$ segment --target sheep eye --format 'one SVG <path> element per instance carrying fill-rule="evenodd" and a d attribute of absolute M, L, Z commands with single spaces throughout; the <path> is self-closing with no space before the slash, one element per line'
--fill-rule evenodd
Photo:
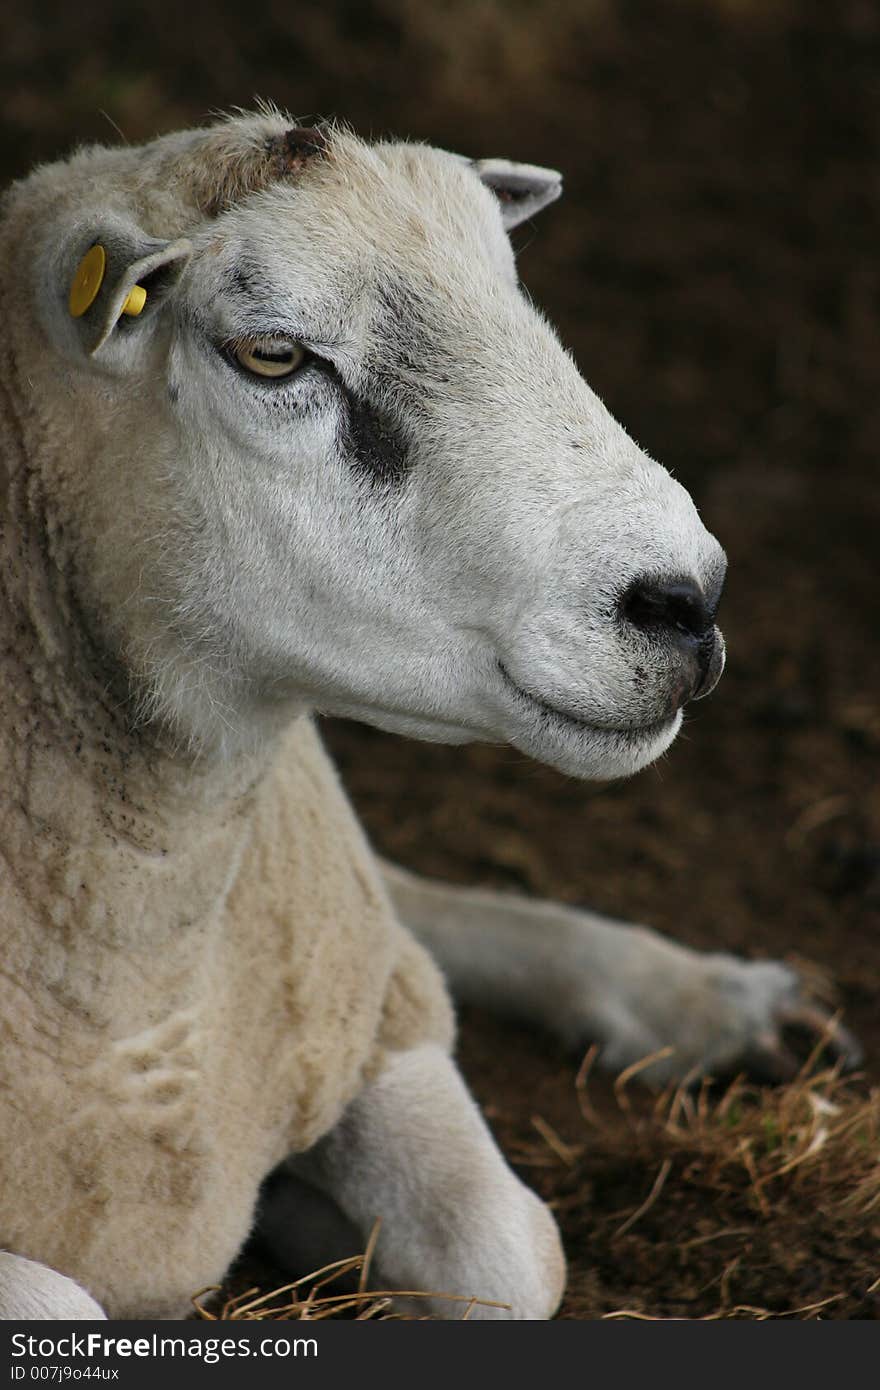
<path fill-rule="evenodd" d="M 306 351 L 301 345 L 274 338 L 265 337 L 249 339 L 236 343 L 233 348 L 233 354 L 238 363 L 249 372 L 265 378 L 283 378 L 291 375 L 301 367 L 306 357 Z"/>

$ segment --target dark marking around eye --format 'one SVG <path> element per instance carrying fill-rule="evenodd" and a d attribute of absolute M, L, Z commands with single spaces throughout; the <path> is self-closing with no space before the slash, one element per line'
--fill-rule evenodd
<path fill-rule="evenodd" d="M 339 383 L 345 404 L 345 415 L 340 427 L 339 443 L 341 451 L 348 456 L 352 463 L 367 472 L 376 483 L 392 485 L 401 481 L 409 470 L 409 449 L 397 425 L 385 411 L 356 395 L 350 389 Z"/>

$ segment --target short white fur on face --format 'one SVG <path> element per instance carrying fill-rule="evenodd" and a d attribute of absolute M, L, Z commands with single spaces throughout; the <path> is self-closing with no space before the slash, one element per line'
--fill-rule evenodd
<path fill-rule="evenodd" d="M 296 708 L 313 707 L 423 739 L 504 741 L 575 776 L 602 777 L 630 774 L 665 750 L 681 726 L 682 662 L 675 646 L 622 620 L 619 598 L 641 575 L 684 576 L 709 590 L 723 570 L 723 557 L 683 489 L 638 449 L 586 385 L 552 330 L 519 289 L 501 204 L 466 160 L 430 148 L 403 144 L 368 145 L 335 131 L 327 152 L 295 179 L 277 181 L 192 230 L 192 259 L 152 329 L 101 349 L 109 370 L 124 351 L 124 406 L 140 436 L 137 478 L 126 478 L 158 525 L 124 546 L 114 539 L 110 498 L 105 555 L 93 567 L 99 576 L 124 553 L 132 598 L 113 619 L 128 664 L 143 673 L 148 708 L 198 743 L 242 737 Z M 242 369 L 234 346 L 265 338 L 306 348 L 304 365 L 288 377 L 268 380 Z"/>

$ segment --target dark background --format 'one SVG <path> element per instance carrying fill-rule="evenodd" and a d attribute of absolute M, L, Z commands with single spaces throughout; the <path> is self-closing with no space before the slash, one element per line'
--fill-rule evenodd
<path fill-rule="evenodd" d="M 877 595 L 880 434 L 880 268 L 878 264 L 880 8 L 869 0 L 686 0 L 658 5 L 632 0 L 480 0 L 230 4 L 5 2 L 0 70 L 0 171 L 11 178 L 83 141 L 139 140 L 267 96 L 301 117 L 339 115 L 363 133 L 408 135 L 472 155 L 504 155 L 564 170 L 566 199 L 515 236 L 524 280 L 574 350 L 584 375 L 639 442 L 682 480 L 728 551 L 731 572 L 721 614 L 730 660 L 718 692 L 695 712 L 670 756 L 632 782 L 599 787 L 567 780 L 506 750 L 412 745 L 353 725 L 328 725 L 327 735 L 375 844 L 407 865 L 454 880 L 514 887 L 651 923 L 695 945 L 805 959 L 834 975 L 851 1024 L 867 1044 L 869 1073 L 880 1068 L 880 835 Z M 554 1045 L 510 1027 L 466 1017 L 462 1063 L 511 1152 L 539 1112 L 572 1141 L 584 1138 L 573 1100 L 574 1065 Z M 575 1256 L 569 1313 L 594 1316 L 612 1297 L 592 1275 L 588 1242 Z"/>

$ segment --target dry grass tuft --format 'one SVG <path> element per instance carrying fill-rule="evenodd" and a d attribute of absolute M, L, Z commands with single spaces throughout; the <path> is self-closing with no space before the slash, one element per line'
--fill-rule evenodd
<path fill-rule="evenodd" d="M 626 1079 L 617 1082 L 613 1106 L 592 1104 L 587 1097 L 586 1067 L 579 1074 L 580 1107 L 591 1132 L 574 1172 L 562 1175 L 554 1205 L 588 1261 L 592 1252 L 594 1278 L 585 1293 L 593 1310 L 575 1315 L 608 1318 L 767 1318 L 877 1317 L 880 1277 L 880 1089 L 867 1090 L 858 1077 L 843 1080 L 836 1069 L 810 1074 L 808 1065 L 792 1084 L 774 1089 L 758 1088 L 736 1079 L 721 1095 L 706 1082 L 697 1092 L 670 1088 L 651 1103 L 642 1092 L 630 1095 Z M 630 1203 L 620 1207 L 613 1197 L 628 1188 Z"/>
<path fill-rule="evenodd" d="M 835 1210 L 844 1221 L 880 1213 L 880 1088 L 864 1092 L 855 1080 L 843 1080 L 835 1068 L 812 1075 L 802 1073 L 794 1083 L 778 1088 L 757 1088 L 737 1078 L 718 1099 L 707 1082 L 695 1094 L 684 1088 L 664 1091 L 649 1115 L 628 1114 L 630 1131 L 637 1146 L 662 1156 L 661 1170 L 678 1163 L 683 1178 L 692 1180 L 698 1177 L 720 1195 L 738 1196 L 758 1214 L 767 1219 L 787 1200 L 816 1201 L 827 1214 Z"/>
<path fill-rule="evenodd" d="M 313 1321 L 344 1317 L 360 1320 L 388 1320 L 416 1316 L 393 1310 L 397 1300 L 443 1300 L 450 1305 L 450 1316 L 460 1313 L 461 1320 L 468 1320 L 477 1306 L 504 1307 L 508 1305 L 456 1293 L 420 1290 L 367 1290 L 369 1273 L 381 1225 L 377 1219 L 363 1253 L 333 1262 L 294 1281 L 263 1292 L 256 1286 L 228 1295 L 218 1286 L 209 1287 L 192 1296 L 195 1315 L 202 1320 L 302 1320 Z M 358 1275 L 357 1289 L 331 1290 L 342 1281 L 349 1282 L 353 1275 Z"/>

